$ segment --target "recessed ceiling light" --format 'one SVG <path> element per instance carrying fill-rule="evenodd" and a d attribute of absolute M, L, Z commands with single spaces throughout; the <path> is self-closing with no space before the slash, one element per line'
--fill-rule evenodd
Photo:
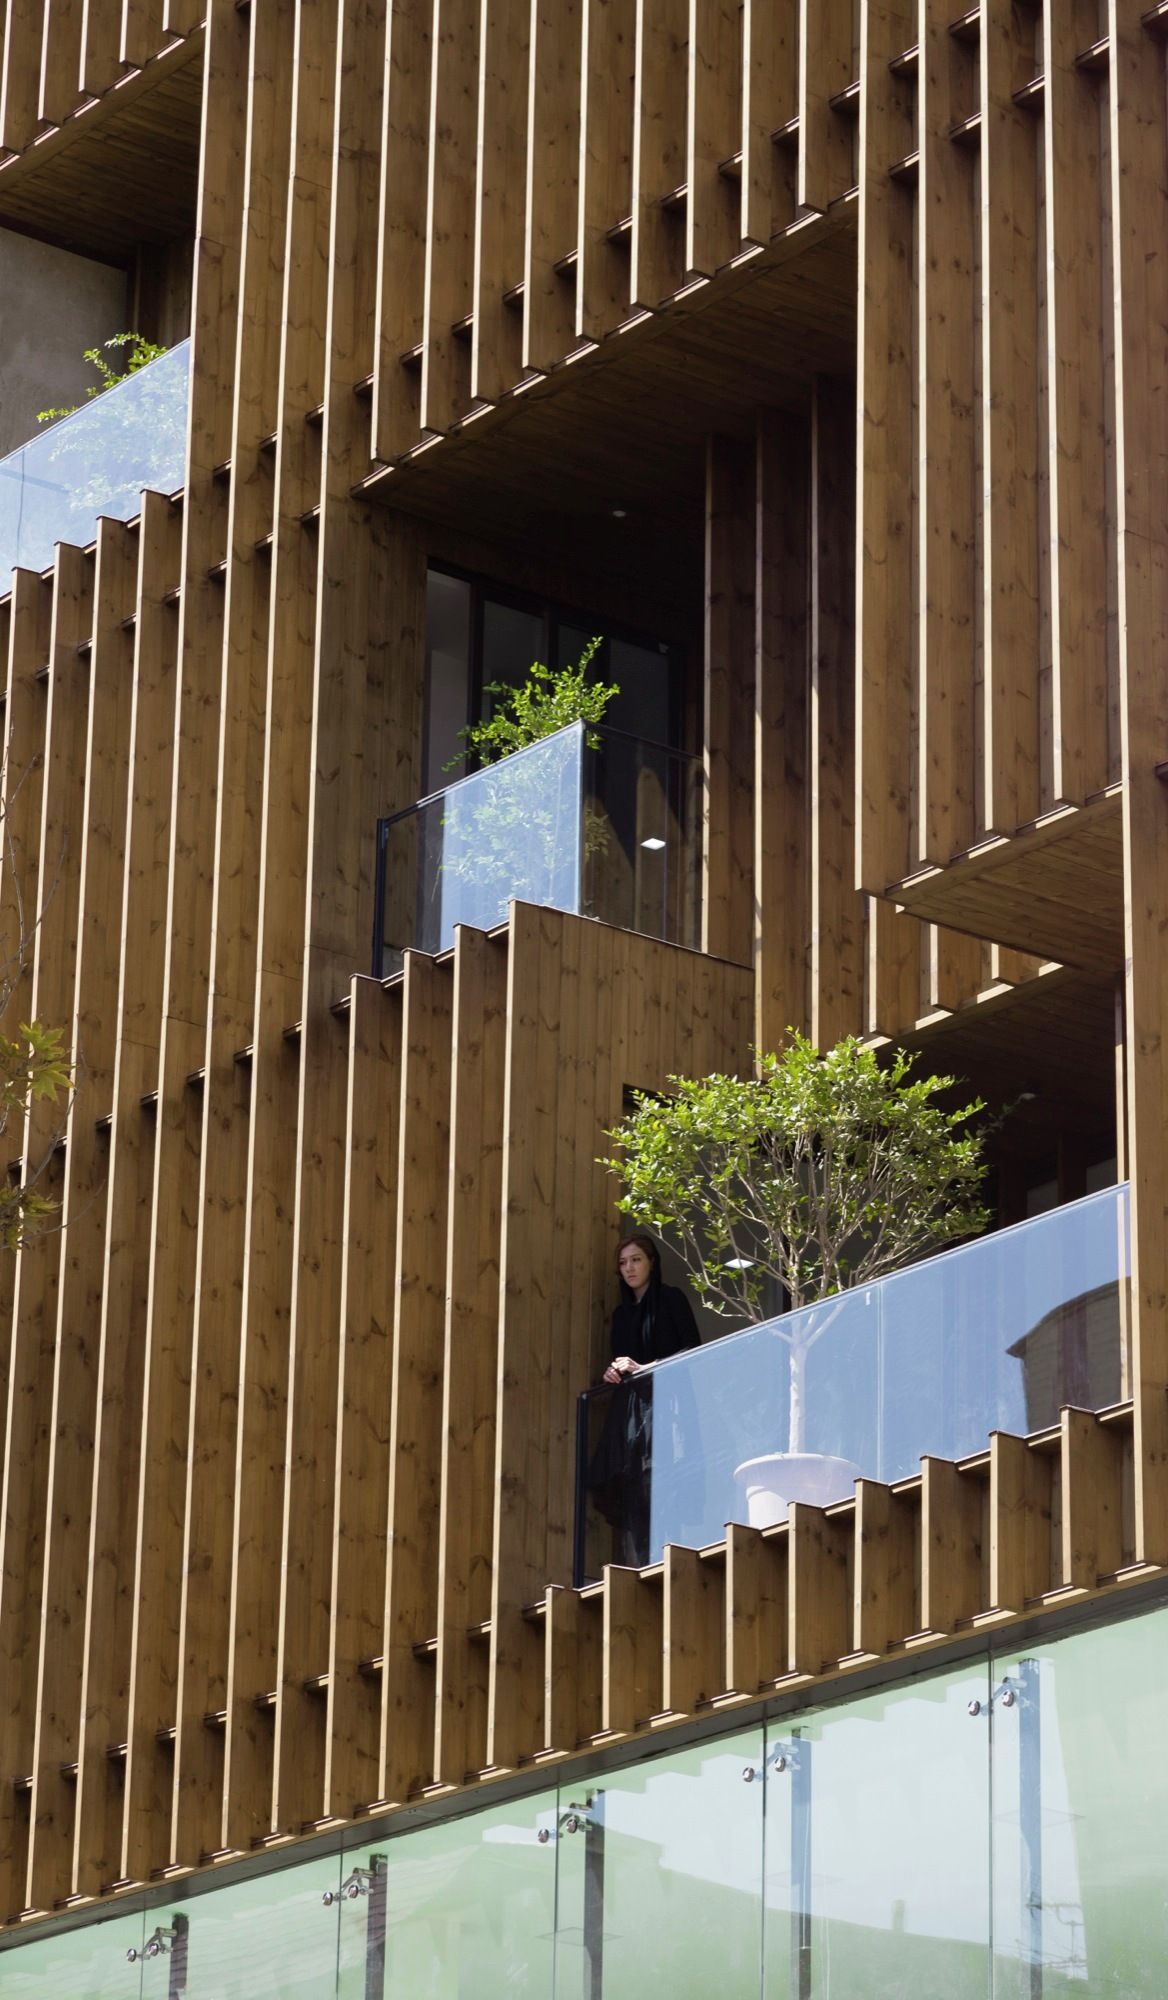
<path fill-rule="evenodd" d="M 654 852 L 665 849 L 666 843 L 664 839 L 657 837 L 650 837 L 645 839 L 640 843 L 643 849 Z"/>
<path fill-rule="evenodd" d="M 627 517 L 627 511 L 622 507 L 613 507 L 611 511 L 613 519 L 622 520 Z"/>

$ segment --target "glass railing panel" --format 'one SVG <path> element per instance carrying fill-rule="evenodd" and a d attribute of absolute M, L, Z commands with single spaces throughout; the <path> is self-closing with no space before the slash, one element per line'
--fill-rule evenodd
<path fill-rule="evenodd" d="M 92 1920 L 80 1928 L 38 1941 L 23 1940 L 0 1953 L 0 1992 L 6 2000 L 142 2000 L 145 1965 L 141 1951 L 147 1934 L 145 1914 L 140 1910 Z M 160 2000 L 166 2000 L 165 1982 L 160 1988 Z"/>
<path fill-rule="evenodd" d="M 701 766 L 697 759 L 661 745 L 602 728 L 587 732 L 583 840 L 584 885 L 581 909 L 612 925 L 696 948 L 699 939 Z"/>
<path fill-rule="evenodd" d="M 457 923 L 488 930 L 505 921 L 511 898 L 572 911 L 580 908 L 582 824 L 582 731 L 577 724 L 451 785 L 446 791 L 381 824 L 379 843 L 380 962 L 374 970 L 382 976 L 396 970 L 407 947 L 433 953 L 451 947 Z"/>
<path fill-rule="evenodd" d="M 516 2000 L 549 2000 L 552 1990 L 556 1916 L 556 1794 L 545 1792 L 387 1841 L 385 1965 L 371 1968 L 368 1987 L 353 1989 L 351 2000 L 408 1994 L 411 2000 L 461 2000 L 464 1995 L 514 1995 Z"/>
<path fill-rule="evenodd" d="M 181 1993 L 184 2000 L 332 2000 L 336 1993 L 342 1929 L 364 1932 L 369 1904 L 368 1884 L 352 1873 L 349 1882 L 342 1878 L 342 1856 L 334 1852 L 302 1864 L 267 1870 L 245 1880 L 213 1887 L 148 1911 L 142 2000 L 167 2000 L 168 1993 Z M 162 1949 L 150 1956 L 151 1935 Z"/>
<path fill-rule="evenodd" d="M 994 2000 L 1159 2000 L 1168 1982 L 1168 1700 L 1164 1663 L 1168 1656 L 1168 1611 L 1161 1609 L 996 1658 L 992 1736 Z"/>
<path fill-rule="evenodd" d="M 922 1454 L 956 1459 L 983 1448 L 991 1431 L 1000 1429 L 1023 1435 L 1056 1423 L 1062 1406 L 1103 1409 L 1126 1394 L 1122 1320 L 1128 1269 L 1126 1185 L 1102 1192 L 962 1246 L 892 1276 L 881 1284 L 881 1388 L 878 1476 L 886 1481 L 916 1473 Z"/>
<path fill-rule="evenodd" d="M 183 341 L 159 358 L 63 418 L 0 461 L 0 590 L 7 590 L 14 565 L 39 570 L 51 563 L 56 542 L 85 546 L 92 540 L 101 515 L 127 521 L 139 512 L 143 489 L 173 493 L 184 481 L 188 398 L 189 341 Z"/>
<path fill-rule="evenodd" d="M 571 1781 L 560 1788 L 555 2000 L 641 2000 L 658 1993 L 676 2000 L 757 2000 L 760 1984 L 763 1823 L 762 1733 L 758 1728 L 629 1769 Z"/>
<path fill-rule="evenodd" d="M 923 1262 L 899 1274 L 663 1361 L 624 1386 L 591 1390 L 580 1399 L 577 1578 L 597 1577 L 605 1561 L 641 1564 L 658 1559 L 667 1541 L 698 1547 L 720 1539 L 729 1520 L 763 1527 L 784 1518 L 792 1498 L 823 1505 L 849 1496 L 859 1474 L 887 1482 L 916 1472 L 923 1454 L 957 1459 L 982 1449 L 996 1428 L 1026 1434 L 1055 1421 L 1064 1403 L 1102 1409 L 1126 1394 L 1124 1315 L 1127 1272 L 1127 1188 L 1119 1186 Z"/>
<path fill-rule="evenodd" d="M 989 1681 L 983 1662 L 811 1713 L 768 1723 L 766 1746 L 764 2000 L 902 2000 L 902 1996 L 944 1994 L 947 2000 L 984 2000 L 989 1990 L 990 1938 L 989 1843 Z"/>
<path fill-rule="evenodd" d="M 407 947 L 433 953 L 450 948 L 457 923 L 488 929 L 505 922 L 510 899 L 597 917 L 607 923 L 688 945 L 698 945 L 701 775 L 698 759 L 612 731 L 574 724 L 379 823 L 374 970 L 379 977 L 397 971 Z"/>

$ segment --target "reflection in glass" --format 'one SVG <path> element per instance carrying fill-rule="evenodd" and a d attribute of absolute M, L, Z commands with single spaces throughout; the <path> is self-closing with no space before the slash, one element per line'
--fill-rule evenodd
<path fill-rule="evenodd" d="M 559 1876 L 555 2000 L 639 2000 L 656 1993 L 680 2000 L 753 2000 L 759 1993 L 763 1790 L 760 1731 L 755 1730 L 630 1769 L 565 1786 L 560 1793 Z"/>
<path fill-rule="evenodd" d="M 148 1912 L 148 1930 L 160 1921 L 164 1931 L 177 1921 L 186 1922 L 187 1976 L 183 2000 L 315 2000 L 337 1992 L 340 1923 L 358 1904 L 341 1895 L 340 1857 L 336 1854 L 304 1864 L 265 1872 L 243 1882 L 212 1888 L 170 1906 Z M 169 1953 L 144 1964 L 142 2000 L 166 2000 L 172 1963 Z"/>
<path fill-rule="evenodd" d="M 994 2000 L 1161 2000 L 1168 1983 L 1168 1614 L 1161 1610 L 1002 1658 L 997 1666 L 993 1726 Z"/>
<path fill-rule="evenodd" d="M 399 968 L 405 948 L 436 953 L 451 947 L 457 923 L 488 929 L 505 922 L 510 899 L 595 916 L 614 924 L 689 944 L 696 940 L 700 813 L 698 762 L 656 745 L 575 724 L 467 777 L 379 824 L 374 972 L 383 977 Z"/>
<path fill-rule="evenodd" d="M 384 1986 L 386 2000 L 405 1994 L 412 2000 L 463 2000 L 463 1996 L 517 1996 L 517 2000 L 546 2000 L 552 1989 L 556 1883 L 555 1794 L 550 1793 L 425 1829 L 387 1843 L 387 1919 Z"/>
<path fill-rule="evenodd" d="M 1126 1184 L 936 1256 L 892 1276 L 656 1364 L 641 1390 L 674 1416 L 655 1427 L 652 1449 L 625 1461 L 622 1491 L 613 1488 L 610 1446 L 621 1389 L 594 1388 L 580 1399 L 577 1581 L 598 1576 L 605 1561 L 657 1561 L 667 1541 L 699 1547 L 720 1540 L 730 1520 L 762 1527 L 784 1518 L 791 1498 L 822 1505 L 850 1496 L 859 1473 L 888 1482 L 916 1473 L 925 1453 L 955 1460 L 983 1448 L 994 1429 L 1024 1434 L 1056 1421 L 1063 1402 L 1102 1409 L 1125 1394 L 1126 1366 L 1122 1310 L 1128 1269 Z M 791 1445 L 792 1370 L 798 1367 L 802 1430 L 796 1451 Z"/>
<path fill-rule="evenodd" d="M 0 1993 L 4 2000 L 138 2000 L 143 1991 L 144 1963 L 139 1955 L 146 1935 L 144 1912 L 120 1913 L 94 1921 L 78 1929 L 33 1942 L 28 1940 L 0 1953 Z M 165 1984 L 159 2000 L 166 2000 Z M 150 1928 L 156 1920 L 151 1912 Z M 132 1962 L 127 1954 L 136 1953 Z"/>
<path fill-rule="evenodd" d="M 767 2000 L 899 2000 L 906 1995 L 943 1995 L 946 2000 L 986 2000 L 989 1961 L 988 1732 L 986 1672 L 983 1667 L 932 1677 L 767 1727 L 764 1991 Z"/>
<path fill-rule="evenodd" d="M 153 362 L 85 404 L 0 461 L 0 580 L 16 565 L 37 570 L 50 564 L 57 541 L 83 546 L 92 541 L 100 515 L 126 521 L 139 513 L 143 489 L 172 493 L 184 483 L 188 395 L 189 341 L 183 341 Z"/>

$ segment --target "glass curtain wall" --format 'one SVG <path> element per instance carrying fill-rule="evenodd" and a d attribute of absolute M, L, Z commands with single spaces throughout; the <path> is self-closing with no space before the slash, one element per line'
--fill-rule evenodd
<path fill-rule="evenodd" d="M 399 2000 L 646 2000 L 968 2000 L 1162 2000 L 1168 1977 L 1168 1609 L 1162 1608 L 1022 1649 L 988 1650 L 970 1661 L 614 1769 L 588 1768 L 526 1797 L 412 1831 L 370 1827 L 327 1856 L 254 1875 L 0 1951 L 0 1997 L 15 2000 Z"/>

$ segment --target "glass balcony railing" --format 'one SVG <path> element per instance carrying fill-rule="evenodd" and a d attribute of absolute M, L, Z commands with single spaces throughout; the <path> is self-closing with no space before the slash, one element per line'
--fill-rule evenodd
<path fill-rule="evenodd" d="M 434 954 L 451 946 L 458 923 L 489 930 L 504 921 L 511 898 L 596 917 L 614 925 L 690 946 L 698 942 L 701 766 L 696 758 L 613 730 L 574 724 L 379 823 L 374 942 L 374 976 L 397 971 L 407 947 Z"/>
<path fill-rule="evenodd" d="M 700 1547 L 722 1539 L 728 1521 L 763 1527 L 782 1520 L 792 1499 L 824 1505 L 850 1496 L 858 1475 L 889 1482 L 917 1473 L 924 1454 L 956 1460 L 985 1448 L 991 1431 L 1028 1434 L 1056 1422 L 1063 1405 L 1103 1409 L 1127 1395 L 1126 1282 L 1129 1270 L 1127 1186 L 1121 1185 L 918 1263 L 894 1275 L 663 1361 L 620 1386 L 591 1389 L 579 1397 L 576 1581 L 596 1578 L 607 1561 L 639 1565 L 659 1559 L 666 1542 Z"/>
<path fill-rule="evenodd" d="M 0 462 L 0 591 L 7 590 L 13 566 L 40 570 L 51 564 L 58 541 L 83 546 L 93 540 L 99 516 L 128 520 L 139 512 L 143 489 L 173 493 L 184 481 L 188 399 L 189 339 L 49 427 Z"/>

